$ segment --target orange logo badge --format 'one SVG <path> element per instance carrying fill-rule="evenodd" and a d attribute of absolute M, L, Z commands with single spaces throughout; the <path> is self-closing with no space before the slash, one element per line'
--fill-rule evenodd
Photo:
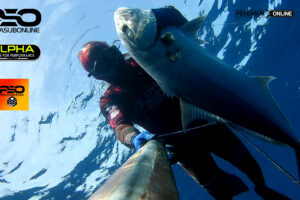
<path fill-rule="evenodd" d="M 29 110 L 29 79 L 0 79 L 0 110 Z"/>

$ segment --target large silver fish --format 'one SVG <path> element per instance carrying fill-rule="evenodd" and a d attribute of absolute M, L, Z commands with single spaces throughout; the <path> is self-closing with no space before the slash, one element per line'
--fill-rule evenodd
<path fill-rule="evenodd" d="M 300 149 L 299 144 L 294 135 L 287 120 L 273 99 L 268 88 L 268 83 L 275 77 L 249 77 L 239 71 L 235 70 L 200 46 L 201 41 L 197 37 L 197 32 L 201 25 L 205 17 L 200 17 L 188 22 L 179 28 L 172 26 L 167 27 L 160 31 L 157 29 L 157 22 L 154 13 L 150 10 L 146 10 L 123 8 L 119 8 L 114 14 L 115 24 L 118 34 L 123 44 L 129 52 L 150 76 L 152 76 L 162 89 L 169 96 L 175 96 L 181 99 L 183 121 L 183 125 L 187 125 L 190 120 L 191 116 L 199 115 L 210 121 L 216 121 L 230 124 L 230 126 L 248 133 L 254 134 L 270 141 L 288 144 L 296 150 L 297 155 L 299 155 Z"/>

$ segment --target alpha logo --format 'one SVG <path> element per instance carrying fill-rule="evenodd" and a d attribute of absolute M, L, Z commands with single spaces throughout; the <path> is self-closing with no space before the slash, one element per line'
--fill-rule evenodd
<path fill-rule="evenodd" d="M 29 79 L 0 79 L 0 110 L 29 110 Z"/>
<path fill-rule="evenodd" d="M 34 45 L 16 45 L 12 44 L 8 45 L 6 44 L 2 44 L 4 45 L 0 45 L 0 60 L 37 60 L 40 55 L 40 50 L 38 46 Z"/>
<path fill-rule="evenodd" d="M 41 14 L 38 10 L 34 9 L 19 9 L 21 10 L 15 9 L 0 9 L 0 28 L 0 32 L 7 33 L 39 33 L 39 28 L 27 28 L 30 27 L 34 27 L 40 24 L 41 20 Z M 1 28 L 2 27 L 13 27 L 11 28 Z M 33 15 L 34 19 L 31 19 Z M 19 26 L 18 28 L 13 28 L 16 27 Z M 26 28 L 21 28 L 24 27 Z"/>

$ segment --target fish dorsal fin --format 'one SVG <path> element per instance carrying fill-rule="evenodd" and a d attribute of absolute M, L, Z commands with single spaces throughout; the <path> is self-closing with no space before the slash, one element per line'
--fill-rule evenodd
<path fill-rule="evenodd" d="M 189 21 L 183 25 L 182 25 L 180 29 L 185 33 L 191 36 L 196 39 L 198 38 L 197 33 L 206 17 L 207 16 L 201 16 L 199 17 L 194 19 L 190 21 Z"/>
<path fill-rule="evenodd" d="M 193 123 L 197 121 L 201 121 L 208 122 L 208 123 L 215 122 L 225 123 L 227 122 L 223 119 L 215 115 L 189 103 L 181 99 L 180 100 L 181 111 L 182 125 L 183 129 L 185 130 Z"/>
<path fill-rule="evenodd" d="M 267 92 L 273 101 L 273 102 L 277 107 L 281 114 L 284 119 L 288 122 L 288 121 L 278 105 L 269 89 L 269 86 L 268 86 L 271 81 L 276 79 L 276 77 L 272 76 L 253 76 L 250 78 L 255 78 L 253 79 L 260 83 Z M 290 126 L 289 124 L 289 127 L 291 130 Z"/>
<path fill-rule="evenodd" d="M 269 84 L 271 81 L 276 79 L 276 77 L 272 76 L 252 76 L 250 77 L 254 79 L 261 84 L 268 92 L 269 90 Z"/>

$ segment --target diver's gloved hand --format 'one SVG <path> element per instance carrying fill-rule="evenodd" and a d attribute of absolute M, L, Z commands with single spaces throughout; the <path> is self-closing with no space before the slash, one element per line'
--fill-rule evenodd
<path fill-rule="evenodd" d="M 132 136 L 131 140 L 131 144 L 134 146 L 135 150 L 138 150 L 139 149 L 145 144 L 149 141 L 153 139 L 155 135 L 150 133 L 146 131 L 142 131 L 144 132 L 140 132 L 140 133 L 133 136 Z"/>

